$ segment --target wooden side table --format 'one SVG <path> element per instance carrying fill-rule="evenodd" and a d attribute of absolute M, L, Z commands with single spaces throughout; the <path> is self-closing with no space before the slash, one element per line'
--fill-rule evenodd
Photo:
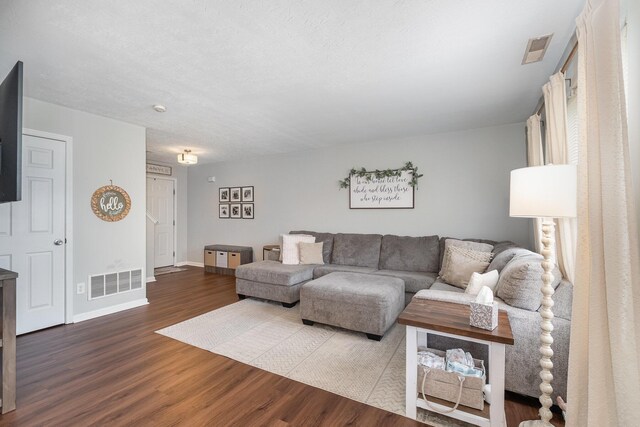
<path fill-rule="evenodd" d="M 483 411 L 460 406 L 454 411 L 443 415 L 483 427 L 506 426 L 504 406 L 505 360 L 505 345 L 512 345 L 514 341 L 507 313 L 501 309 L 499 313 L 498 327 L 492 331 L 484 330 L 469 325 L 470 309 L 468 305 L 414 298 L 399 317 L 398 323 L 406 325 L 406 416 L 416 419 L 417 407 L 432 411 L 418 393 L 417 375 L 418 371 L 417 354 L 419 346 L 428 349 L 427 334 L 439 335 L 488 345 L 489 357 L 487 364 L 490 373 L 488 381 L 491 392 L 491 404 L 486 404 Z M 437 411 L 447 411 L 450 407 L 447 402 L 430 397 L 429 404 Z"/>
<path fill-rule="evenodd" d="M 2 348 L 2 385 L 0 399 L 1 397 L 2 414 L 15 410 L 16 386 L 16 281 L 18 274 L 14 272 L 6 270 L 0 268 L 0 282 L 2 302 L 2 335 L 0 339 L 0 345 Z"/>

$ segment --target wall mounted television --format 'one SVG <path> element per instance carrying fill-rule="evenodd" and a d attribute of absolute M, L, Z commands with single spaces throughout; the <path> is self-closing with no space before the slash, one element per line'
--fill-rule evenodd
<path fill-rule="evenodd" d="M 0 86 L 0 203 L 12 202 L 21 200 L 22 164 L 22 115 L 23 93 L 23 63 L 19 60 L 9 73 Z"/>

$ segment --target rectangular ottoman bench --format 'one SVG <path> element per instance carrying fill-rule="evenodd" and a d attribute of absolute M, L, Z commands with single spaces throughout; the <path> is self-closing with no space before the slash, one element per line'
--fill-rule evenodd
<path fill-rule="evenodd" d="M 404 281 L 393 277 L 347 272 L 335 272 L 305 283 L 300 290 L 300 306 L 303 323 L 310 325 L 317 322 L 365 333 L 369 339 L 380 340 L 384 334 L 394 323 L 404 308 Z"/>
<path fill-rule="evenodd" d="M 284 307 L 293 307 L 300 298 L 300 287 L 313 278 L 314 265 L 285 265 L 277 261 L 261 261 L 240 265 L 236 270 L 236 292 L 239 298 L 243 299 L 247 296 L 281 302 Z"/>

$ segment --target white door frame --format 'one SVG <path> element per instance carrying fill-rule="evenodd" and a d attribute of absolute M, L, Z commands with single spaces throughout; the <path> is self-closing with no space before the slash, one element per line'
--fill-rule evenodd
<path fill-rule="evenodd" d="M 73 306 L 74 288 L 73 279 L 74 275 L 73 264 L 73 138 L 71 137 L 27 128 L 23 128 L 22 134 L 35 137 L 60 141 L 65 144 L 66 163 L 65 164 L 65 189 L 66 193 L 65 198 L 65 255 L 65 324 L 73 323 Z"/>
<path fill-rule="evenodd" d="M 174 191 L 173 198 L 173 212 L 174 216 L 173 235 L 173 265 L 176 266 L 177 254 L 177 227 L 178 223 L 177 206 L 177 198 L 178 194 L 177 185 L 177 178 L 173 177 L 157 175 L 153 174 L 147 174 L 147 178 L 159 179 L 160 180 L 173 181 L 173 187 Z M 156 249 L 155 244 L 155 234 L 154 237 L 154 254 Z M 155 267 L 155 258 L 154 260 L 154 269 Z M 148 212 L 148 208 L 146 211 Z"/>

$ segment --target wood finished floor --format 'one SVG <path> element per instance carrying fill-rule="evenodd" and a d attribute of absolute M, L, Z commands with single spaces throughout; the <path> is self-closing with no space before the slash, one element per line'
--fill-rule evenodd
<path fill-rule="evenodd" d="M 350 425 L 373 426 L 414 426 L 423 425 L 404 417 L 344 398 L 176 341 L 154 333 L 154 331 L 237 301 L 233 277 L 208 274 L 199 268 L 189 267 L 187 271 L 159 276 L 157 282 L 147 285 L 150 305 L 76 324 L 56 327 L 18 337 L 17 345 L 17 411 L 0 416 L 0 426 L 118 426 L 122 425 L 151 426 L 186 425 L 233 426 L 329 426 Z M 521 420 L 537 418 L 536 401 L 524 400 L 509 394 L 506 406 L 508 426 L 517 426 Z"/>

